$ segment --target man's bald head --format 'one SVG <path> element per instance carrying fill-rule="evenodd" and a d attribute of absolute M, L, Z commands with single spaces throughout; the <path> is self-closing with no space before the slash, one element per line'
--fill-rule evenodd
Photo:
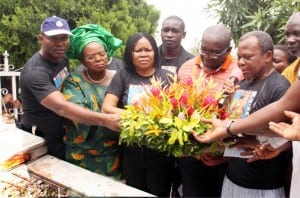
<path fill-rule="evenodd" d="M 300 12 L 296 12 L 298 13 L 295 13 L 289 17 L 288 22 L 287 20 L 287 25 L 291 23 L 293 23 L 300 24 Z"/>
<path fill-rule="evenodd" d="M 294 55 L 298 57 L 300 57 L 300 12 L 296 12 L 298 13 L 295 13 L 291 16 L 290 17 L 287 23 L 285 28 L 286 42 L 287 47 L 292 55 Z"/>
<path fill-rule="evenodd" d="M 217 41 L 220 43 L 224 43 L 224 45 L 229 46 L 231 42 L 232 36 L 230 29 L 228 28 L 223 24 L 216 24 L 218 25 L 213 25 L 208 27 L 204 32 L 203 35 L 202 40 L 208 40 L 206 39 Z"/>
<path fill-rule="evenodd" d="M 218 69 L 224 62 L 228 54 L 230 53 L 231 49 L 231 32 L 225 25 L 221 24 L 217 24 L 209 27 L 204 31 L 202 38 L 200 49 L 201 53 L 200 54 L 201 59 L 203 64 L 207 69 L 214 70 Z"/>

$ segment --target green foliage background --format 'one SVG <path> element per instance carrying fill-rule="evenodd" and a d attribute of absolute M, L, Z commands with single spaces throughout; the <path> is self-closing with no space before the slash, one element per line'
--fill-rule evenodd
<path fill-rule="evenodd" d="M 0 52 L 1 54 L 6 50 L 10 53 L 9 62 L 13 64 L 18 68 L 22 67 L 28 58 L 32 56 L 39 48 L 37 38 L 39 31 L 41 22 L 47 17 L 55 15 L 65 18 L 69 21 L 71 28 L 89 23 L 96 23 L 101 25 L 117 37 L 126 42 L 127 38 L 134 33 L 143 31 L 152 34 L 155 32 L 160 14 L 154 6 L 146 4 L 146 0 L 46 0 L 0 0 Z M 275 44 L 283 44 L 285 41 L 284 27 L 289 17 L 292 13 L 300 11 L 300 0 L 245 0 L 241 1 L 237 0 L 209 0 L 206 10 L 209 14 L 217 16 L 220 22 L 229 26 L 233 33 L 233 40 L 236 45 L 240 36 L 246 32 L 254 30 L 262 30 L 268 32 L 272 37 Z M 120 58 L 124 50 L 124 44 L 121 49 L 116 52 L 116 56 Z"/>
<path fill-rule="evenodd" d="M 218 17 L 220 22 L 225 24 L 229 26 L 232 30 L 234 43 L 237 44 L 239 37 L 245 33 L 249 31 L 256 30 L 260 30 L 268 32 L 272 37 L 275 44 L 284 44 L 285 40 L 285 36 L 284 29 L 286 23 L 289 17 L 294 13 L 300 11 L 300 0 L 210 0 L 206 9 L 207 12 Z"/>
<path fill-rule="evenodd" d="M 0 54 L 7 50 L 9 54 L 9 63 L 14 64 L 16 68 L 20 68 L 40 47 L 37 39 L 40 29 L 40 25 L 45 18 L 55 15 L 67 19 L 72 29 L 78 26 L 90 23 L 100 24 L 115 36 L 123 40 L 124 44 L 128 37 L 137 32 L 147 32 L 151 34 L 155 32 L 160 14 L 158 10 L 153 6 L 148 4 L 143 0 L 0 0 Z M 123 44 L 121 49 L 116 52 L 116 56 L 120 58 L 124 48 Z"/>

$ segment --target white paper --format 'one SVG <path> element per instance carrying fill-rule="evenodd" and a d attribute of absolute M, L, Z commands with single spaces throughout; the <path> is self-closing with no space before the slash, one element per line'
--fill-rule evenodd
<path fill-rule="evenodd" d="M 222 156 L 227 157 L 234 157 L 243 158 L 247 159 L 253 157 L 253 155 L 241 156 L 240 153 L 246 151 L 243 149 L 239 148 L 232 146 L 234 147 L 226 147 L 224 153 L 224 155 Z"/>

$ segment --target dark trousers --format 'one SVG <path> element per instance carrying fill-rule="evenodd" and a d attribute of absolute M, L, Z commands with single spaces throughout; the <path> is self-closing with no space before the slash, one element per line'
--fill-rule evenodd
<path fill-rule="evenodd" d="M 122 170 L 123 177 L 128 185 L 132 186 L 139 189 L 150 193 L 155 195 L 164 197 L 168 197 L 170 193 L 172 181 L 172 175 L 174 167 L 174 163 L 173 159 L 168 157 L 164 154 L 150 149 L 144 148 L 129 148 L 125 147 L 123 151 Z"/>
<path fill-rule="evenodd" d="M 221 195 L 223 179 L 224 179 L 226 168 L 226 164 L 216 165 L 218 166 L 207 166 L 201 161 L 194 158 L 189 157 L 186 157 L 178 159 L 178 164 L 181 176 L 182 181 L 183 193 L 183 197 L 220 197 Z"/>
<path fill-rule="evenodd" d="M 44 138 L 46 142 L 48 153 L 49 154 L 54 156 L 60 159 L 65 160 L 65 145 L 63 141 L 63 136 L 54 136 L 50 134 L 46 134 L 41 131 L 37 129 L 36 130 L 35 135 L 39 136 Z M 16 125 L 18 128 L 30 133 L 32 133 L 32 129 L 29 127 L 25 127 L 22 123 L 18 123 L 18 125 Z"/>

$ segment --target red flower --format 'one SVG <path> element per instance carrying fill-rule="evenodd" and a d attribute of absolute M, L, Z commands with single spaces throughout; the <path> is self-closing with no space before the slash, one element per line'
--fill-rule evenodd
<path fill-rule="evenodd" d="M 223 109 L 222 109 L 219 114 L 221 120 L 224 120 L 229 117 L 229 113 L 225 111 L 227 110 Z"/>
<path fill-rule="evenodd" d="M 165 90 L 165 92 L 168 96 L 170 92 L 170 88 L 168 86 Z"/>
<path fill-rule="evenodd" d="M 160 95 L 160 89 L 155 87 L 153 87 L 152 89 L 151 87 L 151 92 L 153 96 L 159 97 Z"/>
<path fill-rule="evenodd" d="M 172 104 L 173 108 L 177 108 L 179 103 L 178 104 L 178 100 L 174 97 L 173 96 L 170 100 L 171 104 Z"/>
<path fill-rule="evenodd" d="M 218 103 L 218 101 L 212 96 L 208 96 L 203 100 L 202 104 L 202 108 L 203 107 L 211 105 L 217 105 Z"/>
<path fill-rule="evenodd" d="M 187 105 L 188 95 L 186 92 L 184 92 L 179 100 L 179 101 L 181 105 Z"/>
<path fill-rule="evenodd" d="M 194 110 L 192 106 L 190 104 L 187 109 L 187 112 L 190 117 L 192 114 L 193 114 Z"/>

